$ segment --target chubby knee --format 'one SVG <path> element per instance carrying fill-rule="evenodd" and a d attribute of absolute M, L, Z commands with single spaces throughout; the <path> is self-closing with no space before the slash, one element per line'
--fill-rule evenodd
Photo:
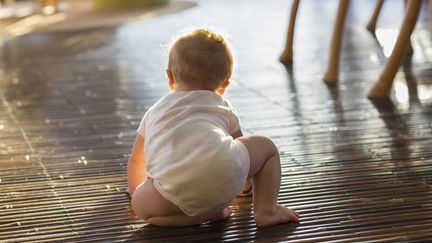
<path fill-rule="evenodd" d="M 242 141 L 246 141 L 244 142 L 250 145 L 249 146 L 248 149 L 252 148 L 253 149 L 258 149 L 264 153 L 267 158 L 273 157 L 275 154 L 279 154 L 279 152 L 274 142 L 269 137 L 263 136 L 259 136 L 253 135 L 255 136 L 246 137 L 242 137 L 238 138 Z"/>
<path fill-rule="evenodd" d="M 279 153 L 277 148 L 274 142 L 269 138 L 264 136 L 260 137 L 265 141 L 265 145 L 268 150 L 268 152 L 272 155 L 277 154 Z"/>

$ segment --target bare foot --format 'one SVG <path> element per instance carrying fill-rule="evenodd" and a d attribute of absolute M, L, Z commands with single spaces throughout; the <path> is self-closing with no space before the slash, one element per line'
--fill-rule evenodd
<path fill-rule="evenodd" d="M 280 224 L 290 222 L 299 222 L 299 214 L 293 210 L 290 209 L 280 205 L 277 205 L 273 212 L 265 212 L 263 213 L 255 212 L 255 216 L 254 214 L 256 226 L 260 228 L 272 226 L 278 224 Z"/>
<path fill-rule="evenodd" d="M 225 220 L 229 218 L 229 217 L 232 213 L 230 209 L 226 208 L 222 210 L 215 213 L 205 214 L 203 216 L 203 222 L 215 222 Z"/>

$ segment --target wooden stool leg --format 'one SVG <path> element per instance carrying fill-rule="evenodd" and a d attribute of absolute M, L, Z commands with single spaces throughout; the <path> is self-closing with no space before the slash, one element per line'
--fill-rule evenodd
<path fill-rule="evenodd" d="M 327 70 L 324 76 L 323 80 L 329 84 L 334 84 L 338 81 L 339 62 L 340 52 L 343 36 L 343 31 L 346 13 L 349 5 L 349 0 L 340 0 L 339 3 L 337 14 L 333 31 L 333 37 L 332 35 L 331 45 L 328 62 Z"/>
<path fill-rule="evenodd" d="M 376 3 L 376 5 L 373 14 L 366 27 L 371 33 L 375 33 L 377 21 L 381 10 L 384 2 L 384 0 L 377 0 Z"/>
<path fill-rule="evenodd" d="M 285 46 L 285 48 L 281 55 L 279 59 L 282 63 L 291 64 L 293 60 L 293 41 L 295 24 L 297 12 L 300 0 L 293 0 L 291 10 L 288 28 L 286 41 Z"/>
<path fill-rule="evenodd" d="M 407 56 L 408 58 L 408 55 L 412 55 L 413 53 L 413 49 L 412 44 L 410 39 L 409 42 L 407 49 L 407 54 L 408 54 Z M 408 0 L 404 0 L 404 6 L 406 12 L 407 10 L 407 8 Z"/>
<path fill-rule="evenodd" d="M 384 97 L 389 96 L 390 91 L 392 87 L 395 76 L 403 58 L 407 51 L 408 46 L 410 42 L 410 37 L 414 29 L 420 9 L 422 1 L 418 0 L 410 0 L 408 3 L 406 12 L 404 20 L 399 34 L 394 48 L 386 64 L 384 69 L 381 74 L 378 80 L 374 85 L 370 91 L 368 96 L 371 98 Z"/>

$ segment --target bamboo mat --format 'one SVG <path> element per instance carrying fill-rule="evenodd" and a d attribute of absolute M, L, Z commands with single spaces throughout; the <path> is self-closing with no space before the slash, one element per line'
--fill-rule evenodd
<path fill-rule="evenodd" d="M 310 24 L 321 19 L 322 29 L 298 28 L 301 43 L 296 48 L 298 55 L 293 67 L 286 68 L 277 62 L 278 47 L 283 45 L 283 30 L 289 3 L 285 1 L 266 3 L 262 1 L 208 1 L 199 3 L 196 9 L 146 22 L 136 22 L 119 28 L 55 33 L 34 34 L 3 42 L 0 49 L 0 242 L 283 242 L 418 242 L 432 240 L 432 100 L 431 59 L 425 53 L 432 48 L 427 20 L 421 18 L 418 34 L 413 37 L 415 53 L 410 75 L 398 74 L 395 92 L 391 98 L 372 101 L 366 98 L 368 89 L 378 76 L 385 59 L 377 54 L 378 61 L 371 62 L 369 58 L 379 52 L 376 41 L 360 28 L 375 1 L 354 1 L 357 15 L 352 12 L 348 22 L 341 64 L 341 79 L 338 87 L 328 87 L 320 80 L 326 57 L 325 46 L 320 38 L 325 30 L 330 31 L 332 20 L 329 16 L 337 1 L 304 1 L 304 11 L 299 13 L 299 23 Z M 235 37 L 234 41 L 238 54 L 238 69 L 227 95 L 239 112 L 245 134 L 259 134 L 271 137 L 279 148 L 282 164 L 282 183 L 278 202 L 299 211 L 301 224 L 290 223 L 258 230 L 254 224 L 250 198 L 236 198 L 232 205 L 233 214 L 227 221 L 184 228 L 160 228 L 151 226 L 134 217 L 130 209 L 130 199 L 126 191 L 126 167 L 136 129 L 144 112 L 168 90 L 164 76 L 165 56 L 160 44 L 166 42 L 174 31 L 188 23 L 202 18 L 228 30 Z M 240 15 L 238 24 L 227 19 L 214 20 L 209 13 L 223 11 L 228 17 Z M 388 28 L 394 28 L 395 15 L 388 15 L 382 19 Z M 254 20 L 252 13 L 262 10 L 261 17 L 269 22 Z M 251 21 L 256 27 L 252 30 L 245 26 Z M 275 29 L 275 23 L 280 23 L 280 29 Z M 247 9 L 239 15 L 238 9 Z"/>

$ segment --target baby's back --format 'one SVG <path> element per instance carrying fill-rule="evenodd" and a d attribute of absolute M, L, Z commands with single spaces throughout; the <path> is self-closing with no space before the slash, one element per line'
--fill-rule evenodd
<path fill-rule="evenodd" d="M 175 200 L 198 201 L 202 204 L 204 199 L 196 200 L 190 199 L 199 195 L 217 204 L 224 204 L 226 199 L 222 196 L 228 192 L 231 196 L 237 192 L 226 191 L 226 186 L 232 186 L 239 177 L 243 177 L 245 169 L 239 159 L 243 160 L 244 151 L 230 135 L 233 130 L 239 129 L 238 118 L 227 102 L 221 97 L 210 91 L 192 91 L 190 92 L 177 92 L 163 99 L 150 109 L 143 120 L 144 129 L 140 127 L 139 131 L 144 133 L 147 162 L 147 169 L 150 177 L 154 179 L 156 188 L 168 199 L 180 206 L 183 202 L 175 202 Z M 217 198 L 207 195 L 209 192 L 219 194 Z M 198 205 L 185 206 L 187 212 L 189 207 L 194 208 Z"/>

